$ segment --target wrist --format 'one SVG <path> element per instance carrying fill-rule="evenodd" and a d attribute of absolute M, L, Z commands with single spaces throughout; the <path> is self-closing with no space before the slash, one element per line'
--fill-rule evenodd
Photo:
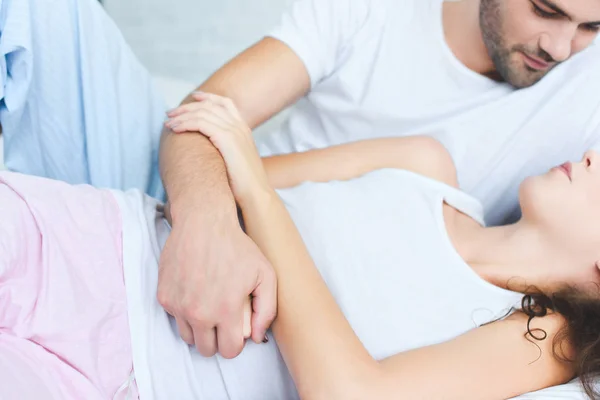
<path fill-rule="evenodd" d="M 209 226 L 220 223 L 225 223 L 238 224 L 237 209 L 233 196 L 229 193 L 229 195 L 222 193 L 221 194 L 213 192 L 208 193 L 205 191 L 200 195 L 194 192 L 187 195 L 181 195 L 174 201 L 169 199 L 170 204 L 169 209 L 171 219 L 171 223 L 174 227 L 182 222 L 192 218 L 196 220 L 202 220 L 201 226 Z"/>
<path fill-rule="evenodd" d="M 275 190 L 270 187 L 266 186 L 254 189 L 238 199 L 238 203 L 243 212 L 247 212 L 253 210 L 257 210 L 266 207 L 273 203 L 273 201 L 279 198 Z"/>

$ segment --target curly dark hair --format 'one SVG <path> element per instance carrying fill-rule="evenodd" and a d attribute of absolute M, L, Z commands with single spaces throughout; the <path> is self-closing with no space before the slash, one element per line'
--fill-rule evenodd
<path fill-rule="evenodd" d="M 545 340 L 547 336 L 545 332 L 529 328 L 533 318 L 546 316 L 550 311 L 558 313 L 564 318 L 566 323 L 555 336 L 552 345 L 554 357 L 564 362 L 570 363 L 575 373 L 579 378 L 587 395 L 594 400 L 600 399 L 600 390 L 594 386 L 594 379 L 600 375 L 600 290 L 596 284 L 592 291 L 572 286 L 566 286 L 550 294 L 544 294 L 536 290 L 525 295 L 522 300 L 521 309 L 528 317 L 526 336 L 538 341 Z M 567 357 L 560 349 L 566 339 L 573 356 Z"/>

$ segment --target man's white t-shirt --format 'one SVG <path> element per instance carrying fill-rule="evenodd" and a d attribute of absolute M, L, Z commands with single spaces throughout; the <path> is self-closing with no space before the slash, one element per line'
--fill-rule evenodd
<path fill-rule="evenodd" d="M 288 120 L 278 132 L 259 140 L 259 149 L 263 155 L 301 151 L 370 138 L 427 134 L 436 137 L 448 148 L 457 166 L 461 187 L 484 203 L 487 224 L 495 225 L 518 216 L 518 186 L 525 176 L 542 173 L 566 160 L 578 161 L 585 150 L 599 145 L 600 129 L 600 46 L 598 42 L 554 69 L 541 81 L 530 88 L 518 90 L 469 70 L 454 55 L 445 41 L 442 23 L 442 0 L 300 0 L 295 2 L 278 27 L 268 35 L 286 43 L 304 62 L 311 80 L 311 92 L 294 107 Z"/>

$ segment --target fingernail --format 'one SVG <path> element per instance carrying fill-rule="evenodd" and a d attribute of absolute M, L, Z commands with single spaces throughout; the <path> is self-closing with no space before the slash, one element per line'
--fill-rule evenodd
<path fill-rule="evenodd" d="M 265 335 L 265 337 L 262 342 L 262 343 L 266 343 L 265 344 L 269 342 L 269 339 L 267 335 Z"/>
<path fill-rule="evenodd" d="M 169 128 L 173 129 L 180 125 L 180 123 L 178 122 L 173 122 L 168 125 L 169 127 Z"/>

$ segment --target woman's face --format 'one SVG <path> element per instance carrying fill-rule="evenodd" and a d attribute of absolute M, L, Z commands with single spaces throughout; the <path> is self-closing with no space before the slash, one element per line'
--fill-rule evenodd
<path fill-rule="evenodd" d="M 574 260 L 589 260 L 589 265 L 578 270 L 573 270 L 573 277 L 580 281 L 584 279 L 598 281 L 598 269 L 594 267 L 596 262 L 600 262 L 600 160 L 598 152 L 588 151 L 580 162 L 566 163 L 560 166 L 553 168 L 545 174 L 528 178 L 522 183 L 519 194 L 523 218 L 526 223 L 534 224 L 552 244 L 558 246 L 574 255 Z M 576 262 L 572 265 L 581 265 Z"/>

